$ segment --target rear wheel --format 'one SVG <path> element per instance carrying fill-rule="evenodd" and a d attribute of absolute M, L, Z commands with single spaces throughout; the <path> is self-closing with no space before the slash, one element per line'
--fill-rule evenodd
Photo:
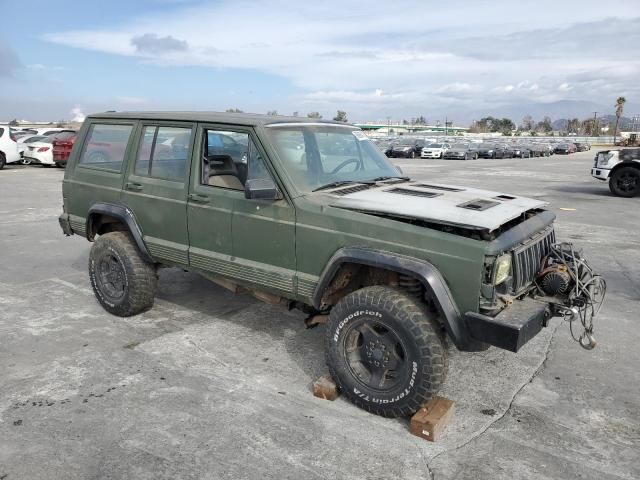
<path fill-rule="evenodd" d="M 633 167 L 623 167 L 613 173 L 609 181 L 609 187 L 611 192 L 615 195 L 627 198 L 635 197 L 640 194 L 640 170 Z"/>
<path fill-rule="evenodd" d="M 65 163 L 61 162 L 55 162 L 55 166 L 59 168 L 63 168 L 65 167 Z"/>
<path fill-rule="evenodd" d="M 141 313 L 152 307 L 157 287 L 157 275 L 155 265 L 144 262 L 136 245 L 128 232 L 116 231 L 101 235 L 91 248 L 89 259 L 89 274 L 92 287 L 99 302 L 107 311 L 115 315 L 126 317 Z"/>
<path fill-rule="evenodd" d="M 6 158 L 4 154 L 5 153 L 0 152 L 0 170 L 3 169 L 6 163 Z"/>
<path fill-rule="evenodd" d="M 416 154 L 415 151 L 411 151 L 410 156 L 409 154 L 410 158 L 414 159 L 416 158 Z"/>
<path fill-rule="evenodd" d="M 331 311 L 326 333 L 326 348 L 327 362 L 332 376 L 345 395 L 358 406 L 375 414 L 390 417 L 408 416 L 414 413 L 438 391 L 445 378 L 446 366 L 446 353 L 434 318 L 429 315 L 424 307 L 400 291 L 384 286 L 365 287 L 346 296 Z"/>

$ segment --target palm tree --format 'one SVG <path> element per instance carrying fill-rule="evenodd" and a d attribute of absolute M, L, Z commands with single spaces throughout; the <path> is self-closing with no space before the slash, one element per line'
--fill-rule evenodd
<path fill-rule="evenodd" d="M 626 102 L 626 98 L 624 97 L 618 97 L 616 101 L 616 111 L 615 109 L 616 120 L 614 132 L 614 145 L 615 145 L 618 128 L 619 120 L 620 118 L 623 114 L 624 109 L 624 105 Z"/>

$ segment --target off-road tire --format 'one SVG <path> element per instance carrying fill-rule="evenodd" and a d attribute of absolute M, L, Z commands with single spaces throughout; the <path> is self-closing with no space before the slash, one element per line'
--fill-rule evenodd
<path fill-rule="evenodd" d="M 640 170 L 633 167 L 622 167 L 612 174 L 609 180 L 609 189 L 614 195 L 626 198 L 631 198 L 640 195 Z M 624 188 L 621 181 L 624 176 L 630 176 L 635 178 L 635 188 Z"/>
<path fill-rule="evenodd" d="M 96 298 L 106 311 L 118 316 L 127 317 L 141 313 L 149 309 L 153 306 L 155 294 L 157 289 L 157 271 L 156 266 L 143 260 L 135 243 L 128 232 L 114 231 L 100 236 L 92 246 L 89 258 L 89 276 Z M 109 289 L 101 274 L 104 263 L 113 260 L 122 268 L 120 278 L 123 285 L 123 293 L 119 296 L 109 295 Z"/>
<path fill-rule="evenodd" d="M 331 311 L 326 331 L 325 346 L 328 367 L 333 378 L 346 397 L 358 406 L 372 413 L 387 417 L 410 416 L 438 392 L 446 376 L 446 352 L 440 334 L 440 328 L 424 306 L 401 291 L 386 286 L 372 286 L 358 290 L 342 298 Z M 404 360 L 389 388 L 376 390 L 356 375 L 347 351 L 347 344 L 353 347 L 361 344 L 358 329 L 363 326 L 373 327 L 391 332 L 404 353 Z M 354 349 L 358 352 L 364 352 L 370 344 L 362 336 L 363 344 Z M 373 361 L 377 354 L 372 355 L 365 357 L 366 361 Z M 383 385 L 387 382 L 388 375 L 385 370 Z M 359 339 L 353 344 L 354 335 Z M 393 352 L 398 352 L 398 346 Z"/>
<path fill-rule="evenodd" d="M 6 163 L 6 158 L 4 154 L 5 153 L 0 152 L 0 170 L 3 169 Z"/>

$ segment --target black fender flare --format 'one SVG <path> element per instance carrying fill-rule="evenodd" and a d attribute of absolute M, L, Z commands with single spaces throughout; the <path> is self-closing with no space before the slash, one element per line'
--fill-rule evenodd
<path fill-rule="evenodd" d="M 449 337 L 458 349 L 464 351 L 480 351 L 488 348 L 488 344 L 473 339 L 466 324 L 464 316 L 461 314 L 441 273 L 435 266 L 426 261 L 389 252 L 375 250 L 365 247 L 343 247 L 336 252 L 329 261 L 322 274 L 313 294 L 313 307 L 320 309 L 323 293 L 333 279 L 341 265 L 348 263 L 358 264 L 382 268 L 399 273 L 413 276 L 420 280 L 426 290 L 434 300 L 442 319 Z"/>
<path fill-rule="evenodd" d="M 95 230 L 94 221 L 99 215 L 107 215 L 111 217 L 116 218 L 126 225 L 129 232 L 133 238 L 140 252 L 143 259 L 149 263 L 155 263 L 144 241 L 142 232 L 131 210 L 127 207 L 122 205 L 100 202 L 91 206 L 88 213 L 86 221 L 86 236 L 89 241 L 93 241 L 96 234 Z"/>

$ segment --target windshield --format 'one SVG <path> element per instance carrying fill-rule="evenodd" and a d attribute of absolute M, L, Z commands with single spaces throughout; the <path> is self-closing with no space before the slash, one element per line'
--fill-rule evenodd
<path fill-rule="evenodd" d="M 428 144 L 426 148 L 443 148 L 443 144 L 433 143 L 429 144 Z"/>
<path fill-rule="evenodd" d="M 490 149 L 494 148 L 494 145 L 492 144 L 481 143 L 479 147 L 482 148 Z"/>
<path fill-rule="evenodd" d="M 308 192 L 333 182 L 369 181 L 379 177 L 401 177 L 400 173 L 361 131 L 339 126 L 293 125 L 283 126 L 268 126 L 266 130 L 289 176 L 301 191 Z"/>

